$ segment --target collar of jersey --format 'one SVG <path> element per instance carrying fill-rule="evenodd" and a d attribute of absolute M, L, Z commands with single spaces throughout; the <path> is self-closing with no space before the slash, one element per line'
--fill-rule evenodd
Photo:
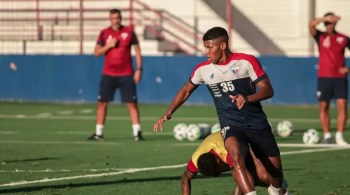
<path fill-rule="evenodd" d="M 118 32 L 125 26 L 121 25 L 120 26 L 118 30 L 114 30 L 111 25 L 109 28 L 110 30 L 114 32 Z"/>
<path fill-rule="evenodd" d="M 213 64 L 216 65 L 227 65 L 231 60 L 234 54 L 235 53 L 231 53 L 231 54 L 225 62 L 221 63 Z"/>

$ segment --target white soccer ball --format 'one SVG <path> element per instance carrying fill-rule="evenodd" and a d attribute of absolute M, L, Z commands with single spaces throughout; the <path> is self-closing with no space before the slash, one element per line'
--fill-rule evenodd
<path fill-rule="evenodd" d="M 187 128 L 187 133 L 186 131 L 187 136 L 187 139 L 191 141 L 193 141 L 198 140 L 201 136 L 201 131 L 199 126 L 195 124 L 189 124 Z"/>
<path fill-rule="evenodd" d="M 183 140 L 187 138 L 187 125 L 184 123 L 180 123 L 178 124 L 175 126 L 174 126 L 173 130 L 173 134 L 176 140 L 182 141 Z"/>
<path fill-rule="evenodd" d="M 303 138 L 303 143 L 306 144 L 310 145 L 317 144 L 320 140 L 320 136 L 318 131 L 314 129 L 308 129 L 305 133 L 304 131 Z"/>
<path fill-rule="evenodd" d="M 286 137 L 290 136 L 293 132 L 293 126 L 291 122 L 287 120 L 282 120 L 284 121 L 279 122 L 277 126 L 277 131 L 278 135 L 282 137 Z"/>
<path fill-rule="evenodd" d="M 211 128 L 211 133 L 214 133 L 221 130 L 220 125 L 219 123 L 215 123 Z"/>

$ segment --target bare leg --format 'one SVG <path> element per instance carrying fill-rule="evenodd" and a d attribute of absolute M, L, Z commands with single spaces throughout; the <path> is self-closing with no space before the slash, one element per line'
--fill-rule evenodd
<path fill-rule="evenodd" d="M 277 188 L 281 188 L 283 181 L 283 176 L 281 158 L 279 157 L 268 157 L 269 162 L 267 166 L 265 166 L 268 172 L 271 176 L 269 179 L 271 185 Z"/>
<path fill-rule="evenodd" d="M 129 113 L 130 119 L 132 124 L 140 124 L 140 119 L 138 105 L 135 103 L 126 103 L 127 107 L 129 111 Z"/>
<path fill-rule="evenodd" d="M 347 117 L 347 100 L 345 99 L 337 99 L 336 101 L 338 113 L 337 122 L 337 127 L 339 132 L 343 132 L 345 128 Z"/>
<path fill-rule="evenodd" d="M 96 119 L 96 124 L 103 125 L 104 125 L 107 114 L 107 112 L 108 102 L 100 102 L 100 100 L 97 104 Z"/>
<path fill-rule="evenodd" d="M 249 174 L 245 164 L 245 160 L 248 150 L 248 145 L 242 143 L 238 141 L 239 140 L 235 137 L 230 137 L 225 140 L 225 147 L 229 154 L 232 161 L 234 165 L 233 175 L 236 182 L 239 187 L 244 194 L 254 191 L 255 191 L 254 184 L 255 183 L 252 183 L 251 175 Z"/>
<path fill-rule="evenodd" d="M 330 132 L 330 127 L 329 110 L 329 102 L 327 101 L 321 101 L 319 102 L 320 116 L 320 120 L 321 124 L 324 134 Z"/>

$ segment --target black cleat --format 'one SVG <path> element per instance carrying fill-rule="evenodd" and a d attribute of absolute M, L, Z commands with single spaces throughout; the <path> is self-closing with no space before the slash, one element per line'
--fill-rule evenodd
<path fill-rule="evenodd" d="M 325 139 L 324 139 L 320 142 L 323 144 L 333 144 L 334 142 L 332 138 L 333 137 Z"/>
<path fill-rule="evenodd" d="M 137 141 L 143 141 L 144 139 L 142 135 L 142 133 L 143 132 L 139 131 L 137 136 L 134 137 L 134 140 Z"/>
<path fill-rule="evenodd" d="M 99 141 L 103 140 L 103 135 L 96 135 L 95 133 L 93 134 L 89 137 L 88 136 L 88 140 L 94 140 Z"/>

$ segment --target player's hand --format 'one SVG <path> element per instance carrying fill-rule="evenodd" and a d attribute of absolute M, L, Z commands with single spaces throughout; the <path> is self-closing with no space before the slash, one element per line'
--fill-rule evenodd
<path fill-rule="evenodd" d="M 135 84 L 136 84 L 140 83 L 140 82 L 142 78 L 142 71 L 140 70 L 136 70 L 133 76 L 133 77 Z"/>
<path fill-rule="evenodd" d="M 329 15 L 324 18 L 326 22 L 328 22 L 335 23 L 341 19 L 341 17 L 339 16 Z"/>
<path fill-rule="evenodd" d="M 231 98 L 232 102 L 236 103 L 236 105 L 238 109 L 242 109 L 245 105 L 249 104 L 249 101 L 247 97 L 240 94 L 236 95 L 230 95 L 229 97 Z"/>
<path fill-rule="evenodd" d="M 159 128 L 161 132 L 163 129 L 163 123 L 166 121 L 171 119 L 171 116 L 167 115 L 165 115 L 163 116 L 154 123 L 154 127 L 153 129 L 156 133 L 158 130 Z"/>
<path fill-rule="evenodd" d="M 116 38 L 115 38 L 110 35 L 107 39 L 106 42 L 106 47 L 111 48 L 115 47 L 117 43 L 118 42 Z"/>
<path fill-rule="evenodd" d="M 349 72 L 349 68 L 347 67 L 343 67 L 339 68 L 339 73 L 342 74 L 348 74 Z"/>

